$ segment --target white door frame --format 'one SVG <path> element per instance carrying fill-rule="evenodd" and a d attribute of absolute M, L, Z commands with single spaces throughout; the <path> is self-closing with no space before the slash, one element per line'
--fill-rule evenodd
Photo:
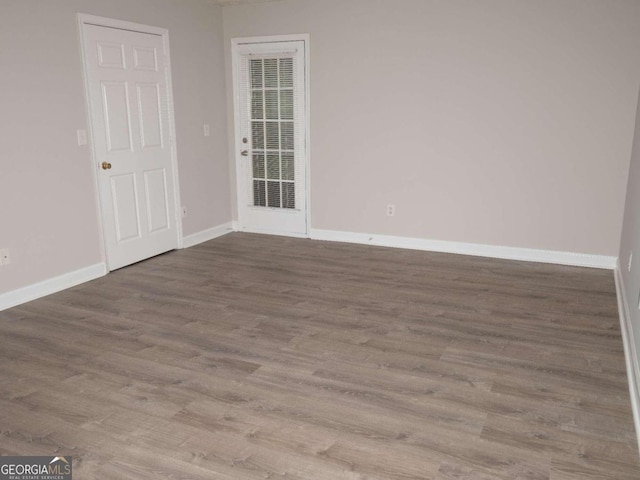
<path fill-rule="evenodd" d="M 173 220 L 176 226 L 176 231 L 178 248 L 183 248 L 182 219 L 180 213 L 180 198 L 174 111 L 169 42 L 169 34 L 168 29 L 121 20 L 87 14 L 79 13 L 77 15 L 83 78 L 85 89 L 85 100 L 89 138 L 91 146 L 91 156 L 93 176 L 94 190 L 97 207 L 98 224 L 100 233 L 102 255 L 108 271 L 110 270 L 107 258 L 106 249 L 105 230 L 103 226 L 103 214 L 100 198 L 98 178 L 99 171 L 96 159 L 95 143 L 94 139 L 97 132 L 93 132 L 92 117 L 92 110 L 88 72 L 85 53 L 87 48 L 85 39 L 84 28 L 85 24 L 107 27 L 143 33 L 153 34 L 161 36 L 165 58 L 165 75 L 167 86 L 167 97 L 169 120 L 169 130 L 171 145 L 171 165 L 174 191 Z"/>
<path fill-rule="evenodd" d="M 245 44 L 270 43 L 300 41 L 304 42 L 304 54 L 305 62 L 304 67 L 305 75 L 304 84 L 306 103 L 304 122 L 305 122 L 305 136 L 304 140 L 306 145 L 304 159 L 306 170 L 305 187 L 306 217 L 306 234 L 300 235 L 278 232 L 273 232 L 274 234 L 310 238 L 311 227 L 310 162 L 310 40 L 310 34 L 293 34 L 289 35 L 281 35 L 231 38 L 232 66 L 232 76 L 234 111 L 234 136 L 233 153 L 236 181 L 236 209 L 238 217 L 237 225 L 242 225 L 242 211 L 241 204 L 242 200 L 239 194 L 243 189 L 242 183 L 244 179 L 240 173 L 239 168 L 244 160 L 240 153 L 241 149 L 237 147 L 242 144 L 242 133 L 240 103 L 241 88 L 236 79 L 240 78 L 241 59 L 238 50 L 238 46 Z"/>

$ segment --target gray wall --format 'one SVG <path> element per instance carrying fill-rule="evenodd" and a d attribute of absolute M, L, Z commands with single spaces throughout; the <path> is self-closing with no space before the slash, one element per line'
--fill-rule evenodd
<path fill-rule="evenodd" d="M 633 0 L 323 0 L 285 0 L 277 2 L 224 7 L 225 43 L 234 37 L 309 32 L 311 40 L 311 199 L 313 228 L 617 256 L 638 86 L 640 82 L 640 2 Z M 396 217 L 384 215 L 388 202 L 396 205 Z"/>
<path fill-rule="evenodd" d="M 170 30 L 181 196 L 190 213 L 184 221 L 185 236 L 230 221 L 234 204 L 232 155 L 227 153 L 227 138 L 232 139 L 232 99 L 225 92 L 224 55 L 229 63 L 229 39 L 239 36 L 297 33 L 311 33 L 312 227 L 317 228 L 618 256 L 640 69 L 636 54 L 640 45 L 640 2 L 633 0 L 322 0 L 292 0 L 222 8 L 200 0 L 0 0 L 0 248 L 10 247 L 13 264 L 0 268 L 0 294 L 103 261 L 89 146 L 76 146 L 76 128 L 88 129 L 76 17 L 81 12 L 165 27 Z M 631 245 L 629 219 L 625 224 L 622 259 Z M 386 203 L 396 204 L 396 217 L 385 217 Z M 212 125 L 212 137 L 202 137 L 202 123 Z"/>
<path fill-rule="evenodd" d="M 170 37 L 178 157 L 182 204 L 188 206 L 188 215 L 183 222 L 184 235 L 188 235 L 231 221 L 226 135 L 222 8 L 201 0 L 0 0 L 0 206 L 0 248 L 10 248 L 12 265 L 0 268 L 0 294 L 104 261 L 99 232 L 90 147 L 76 145 L 76 130 L 88 127 L 76 13 L 81 12 L 168 28 Z M 203 123 L 211 124 L 211 137 L 203 137 Z"/>

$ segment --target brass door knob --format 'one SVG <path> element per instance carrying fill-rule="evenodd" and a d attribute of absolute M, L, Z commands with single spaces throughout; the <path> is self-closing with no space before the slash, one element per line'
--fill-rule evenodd
<path fill-rule="evenodd" d="M 104 161 L 101 165 L 102 169 L 105 170 L 111 169 L 112 166 L 111 163 Z"/>

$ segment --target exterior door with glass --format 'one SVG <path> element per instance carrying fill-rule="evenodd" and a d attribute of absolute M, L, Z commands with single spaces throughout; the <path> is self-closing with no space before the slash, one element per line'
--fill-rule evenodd
<path fill-rule="evenodd" d="M 306 40 L 293 41 L 257 42 L 234 40 L 234 84 L 237 120 L 236 143 L 236 167 L 237 177 L 239 230 L 244 231 L 300 236 L 306 236 L 308 231 L 307 218 L 307 126 L 306 63 Z"/>

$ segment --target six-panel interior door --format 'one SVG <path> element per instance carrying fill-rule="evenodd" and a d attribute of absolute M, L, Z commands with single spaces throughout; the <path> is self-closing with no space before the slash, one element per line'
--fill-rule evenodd
<path fill-rule="evenodd" d="M 235 77 L 240 129 L 237 142 L 238 206 L 239 230 L 303 236 L 307 234 L 306 165 L 306 144 L 305 49 L 304 41 L 288 42 L 250 43 L 237 45 Z"/>
<path fill-rule="evenodd" d="M 86 65 L 95 156 L 98 164 L 98 183 L 108 266 L 112 270 L 176 248 L 178 239 L 172 164 L 168 95 L 162 36 L 93 25 L 84 25 Z"/>

